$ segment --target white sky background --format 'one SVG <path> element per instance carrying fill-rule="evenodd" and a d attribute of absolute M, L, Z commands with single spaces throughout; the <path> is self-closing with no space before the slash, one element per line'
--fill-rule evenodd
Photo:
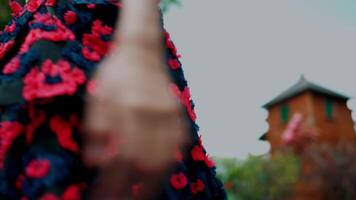
<path fill-rule="evenodd" d="M 182 60 L 195 102 L 204 142 L 210 154 L 214 156 L 243 158 L 250 154 L 262 154 L 268 152 L 269 144 L 257 140 L 268 128 L 266 121 L 267 112 L 260 106 L 296 82 L 302 72 L 310 80 L 351 96 L 356 96 L 356 13 L 356 2 L 349 0 L 242 0 L 183 0 L 184 6 L 180 8 L 173 8 L 166 16 L 166 27 L 171 34 L 180 52 L 183 56 Z M 350 107 L 356 109 L 356 103 L 351 101 Z"/>

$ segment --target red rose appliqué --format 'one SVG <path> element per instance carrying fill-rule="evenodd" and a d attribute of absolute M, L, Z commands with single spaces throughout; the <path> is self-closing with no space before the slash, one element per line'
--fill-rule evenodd
<path fill-rule="evenodd" d="M 184 189 L 187 185 L 188 184 L 188 180 L 186 176 L 182 173 L 178 173 L 180 174 L 172 175 L 170 179 L 170 184 L 171 182 L 172 187 L 178 190 Z"/>
<path fill-rule="evenodd" d="M 50 164 L 49 160 L 42 159 L 38 159 L 36 160 L 32 160 L 27 166 L 25 171 L 27 176 L 31 178 L 40 179 L 40 178 L 44 178 L 50 171 Z"/>
<path fill-rule="evenodd" d="M 77 90 L 80 85 L 84 84 L 86 80 L 86 76 L 84 72 L 80 69 L 75 67 L 72 69 L 68 61 L 61 60 L 53 64 L 51 60 L 46 60 L 43 64 L 40 71 L 38 68 L 33 68 L 26 76 L 24 80 L 24 84 L 23 95 L 26 100 L 32 100 L 40 98 L 45 98 L 63 95 L 73 95 Z M 61 81 L 55 84 L 46 83 L 46 76 L 51 77 L 60 77 Z"/>
<path fill-rule="evenodd" d="M 55 133 L 58 139 L 59 144 L 65 149 L 76 153 L 79 152 L 79 147 L 75 140 L 74 140 L 72 135 L 73 133 L 73 124 L 70 123 L 70 121 L 66 121 L 59 116 L 55 116 L 51 118 L 50 122 L 50 126 L 51 130 Z"/>
<path fill-rule="evenodd" d="M 204 191 L 205 185 L 203 181 L 199 179 L 200 180 L 195 181 L 197 182 L 192 183 L 191 188 L 192 193 L 195 194 L 199 193 L 203 191 Z"/>
<path fill-rule="evenodd" d="M 75 12 L 71 11 L 67 11 L 64 15 L 64 19 L 67 24 L 75 24 L 77 20 L 77 14 Z"/>
<path fill-rule="evenodd" d="M 197 145 L 192 149 L 191 154 L 191 155 L 194 161 L 204 161 L 206 157 L 202 147 Z"/>

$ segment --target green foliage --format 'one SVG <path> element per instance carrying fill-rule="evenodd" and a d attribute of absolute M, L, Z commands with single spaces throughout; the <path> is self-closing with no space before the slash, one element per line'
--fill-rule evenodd
<path fill-rule="evenodd" d="M 300 171 L 300 163 L 298 158 L 293 155 L 283 154 L 276 155 L 269 159 L 261 157 L 249 157 L 246 161 L 238 163 L 238 161 L 229 159 L 221 160 L 218 164 L 220 168 L 219 173 L 220 178 L 224 181 L 230 199 L 243 200 L 279 200 L 284 199 L 293 192 L 299 177 Z"/>
<path fill-rule="evenodd" d="M 3 28 L 8 21 L 9 21 L 10 17 L 10 11 L 8 5 L 8 0 L 0 0 L 0 28 Z"/>
<path fill-rule="evenodd" d="M 164 12 L 169 11 L 167 10 L 171 7 L 169 6 L 176 5 L 181 5 L 181 4 L 180 0 L 162 0 L 161 3 L 161 7 L 163 11 Z"/>

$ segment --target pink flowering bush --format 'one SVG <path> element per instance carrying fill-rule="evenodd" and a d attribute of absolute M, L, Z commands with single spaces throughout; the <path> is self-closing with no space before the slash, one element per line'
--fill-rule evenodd
<path fill-rule="evenodd" d="M 356 141 L 341 141 L 337 145 L 321 144 L 313 144 L 307 147 L 306 151 L 300 157 L 304 165 L 303 173 L 300 178 L 301 185 L 305 186 L 300 191 L 299 189 L 297 196 L 302 199 L 310 198 L 328 200 L 333 200 L 337 199 L 344 200 L 352 200 L 356 199 Z"/>
<path fill-rule="evenodd" d="M 303 121 L 303 115 L 299 113 L 295 113 L 292 117 L 288 124 L 286 129 L 285 130 L 282 134 L 282 142 L 285 148 L 288 148 L 293 150 L 297 153 L 302 153 L 308 145 L 314 142 L 316 138 L 317 134 L 317 132 L 316 131 L 311 129 L 304 126 Z"/>

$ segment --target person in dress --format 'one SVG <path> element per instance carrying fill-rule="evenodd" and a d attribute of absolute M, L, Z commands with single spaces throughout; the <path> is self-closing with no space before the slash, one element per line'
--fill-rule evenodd
<path fill-rule="evenodd" d="M 13 12 L 13 18 L 0 34 L 0 107 L 1 111 L 0 134 L 0 196 L 5 199 L 134 199 L 225 199 L 226 195 L 220 182 L 216 177 L 214 165 L 203 147 L 196 123 L 196 116 L 177 51 L 168 33 L 164 31 L 156 0 L 126 0 L 122 1 L 102 0 L 30 0 L 23 5 L 16 1 L 10 0 L 10 4 Z"/>

